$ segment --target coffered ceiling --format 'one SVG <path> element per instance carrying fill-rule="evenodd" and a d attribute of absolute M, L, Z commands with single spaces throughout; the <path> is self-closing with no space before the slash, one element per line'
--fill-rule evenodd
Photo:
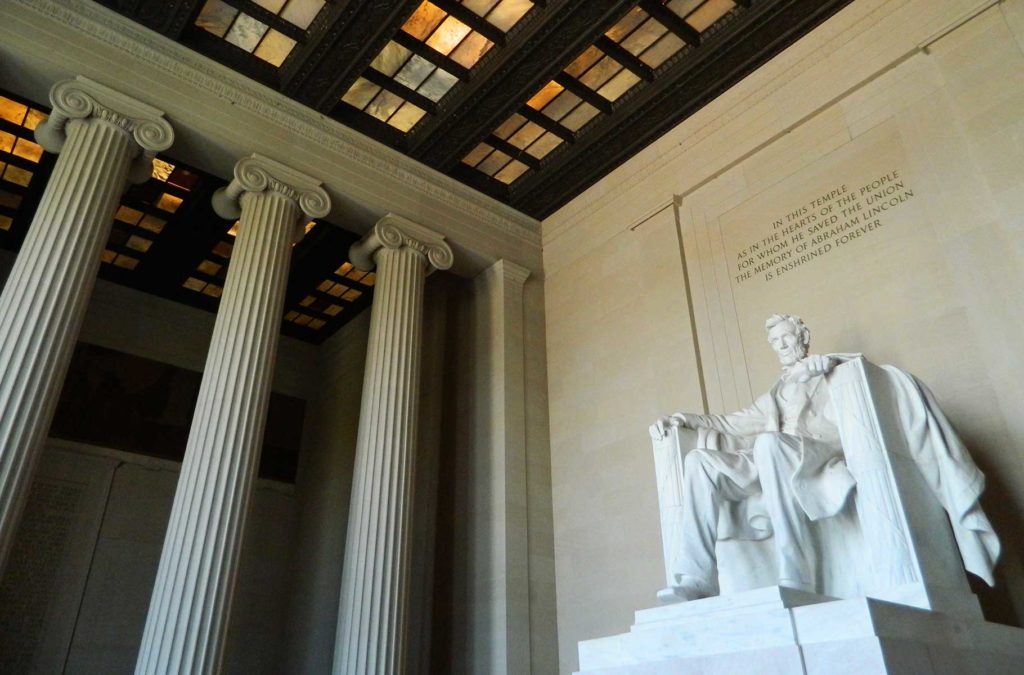
<path fill-rule="evenodd" d="M 850 1 L 836 0 L 100 0 L 105 5 L 292 98 L 536 218 L 544 218 Z"/>

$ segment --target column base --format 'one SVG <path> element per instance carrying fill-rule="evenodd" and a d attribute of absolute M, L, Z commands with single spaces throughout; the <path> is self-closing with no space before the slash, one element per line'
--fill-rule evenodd
<path fill-rule="evenodd" d="M 629 633 L 579 642 L 580 675 L 733 675 L 744 671 L 764 675 L 977 675 L 1015 671 L 1024 659 L 1024 629 L 866 598 L 839 600 L 778 586 L 639 611 Z"/>

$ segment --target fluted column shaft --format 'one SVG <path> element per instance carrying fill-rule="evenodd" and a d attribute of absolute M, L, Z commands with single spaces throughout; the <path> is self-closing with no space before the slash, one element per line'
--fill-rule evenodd
<path fill-rule="evenodd" d="M 100 255 L 108 239 L 115 210 L 126 183 L 133 159 L 140 158 L 146 175 L 147 156 L 139 150 L 168 147 L 172 138 L 169 125 L 159 117 L 163 114 L 89 82 L 71 80 L 57 84 L 51 94 L 55 112 L 37 131 L 38 139 L 49 151 L 61 152 L 0 298 L 0 573 L 6 562 L 54 411 L 100 264 Z M 146 115 L 162 137 L 141 147 L 132 133 L 143 121 L 131 118 L 132 113 Z"/>
<path fill-rule="evenodd" d="M 224 287 L 166 535 L 135 673 L 217 673 L 220 669 L 245 520 L 257 470 L 271 386 L 291 252 L 303 221 L 297 190 L 266 176 L 267 159 L 240 161 L 227 198 L 220 198 L 219 213 L 236 197 L 240 204 L 240 223 Z M 323 205 L 307 215 L 326 215 L 327 194 L 317 194 Z M 245 182 L 247 172 L 255 172 L 256 182 Z"/>
<path fill-rule="evenodd" d="M 371 317 L 342 580 L 338 630 L 334 658 L 334 673 L 384 675 L 404 672 L 411 492 L 417 423 L 424 279 L 430 267 L 445 269 L 451 265 L 451 251 L 437 234 L 395 216 L 386 216 L 368 237 L 353 247 L 352 262 L 364 270 L 376 263 L 377 279 Z"/>

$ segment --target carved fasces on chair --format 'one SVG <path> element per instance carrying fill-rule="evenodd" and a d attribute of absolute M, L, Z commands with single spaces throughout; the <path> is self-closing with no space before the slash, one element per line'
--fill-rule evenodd
<path fill-rule="evenodd" d="M 845 443 L 843 449 L 847 464 L 857 483 L 856 496 L 859 523 L 866 550 L 870 558 L 870 582 L 865 586 L 872 591 L 919 581 L 908 535 L 908 527 L 891 466 L 867 380 L 862 357 L 835 367 L 829 383 L 841 438 L 856 438 L 857 443 Z"/>
<path fill-rule="evenodd" d="M 680 549 L 679 541 L 683 535 L 682 526 L 683 454 L 682 447 L 690 448 L 695 447 L 697 435 L 695 431 L 673 425 L 669 427 L 666 434 L 660 438 L 652 435 L 653 452 L 657 481 L 666 581 L 666 590 L 679 583 L 675 578 L 676 563 L 675 557 Z M 686 436 L 686 441 L 681 441 L 680 435 Z"/>

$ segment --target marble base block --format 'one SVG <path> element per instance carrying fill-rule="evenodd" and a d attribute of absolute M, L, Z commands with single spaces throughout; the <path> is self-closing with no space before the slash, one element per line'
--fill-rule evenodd
<path fill-rule="evenodd" d="M 967 675 L 1012 672 L 1024 661 L 1024 629 L 1015 628 L 867 598 L 840 600 L 781 587 L 769 587 L 741 593 L 638 611 L 630 633 L 579 642 L 580 674 L 619 675 L 731 675 L 742 671 L 766 675 Z"/>

